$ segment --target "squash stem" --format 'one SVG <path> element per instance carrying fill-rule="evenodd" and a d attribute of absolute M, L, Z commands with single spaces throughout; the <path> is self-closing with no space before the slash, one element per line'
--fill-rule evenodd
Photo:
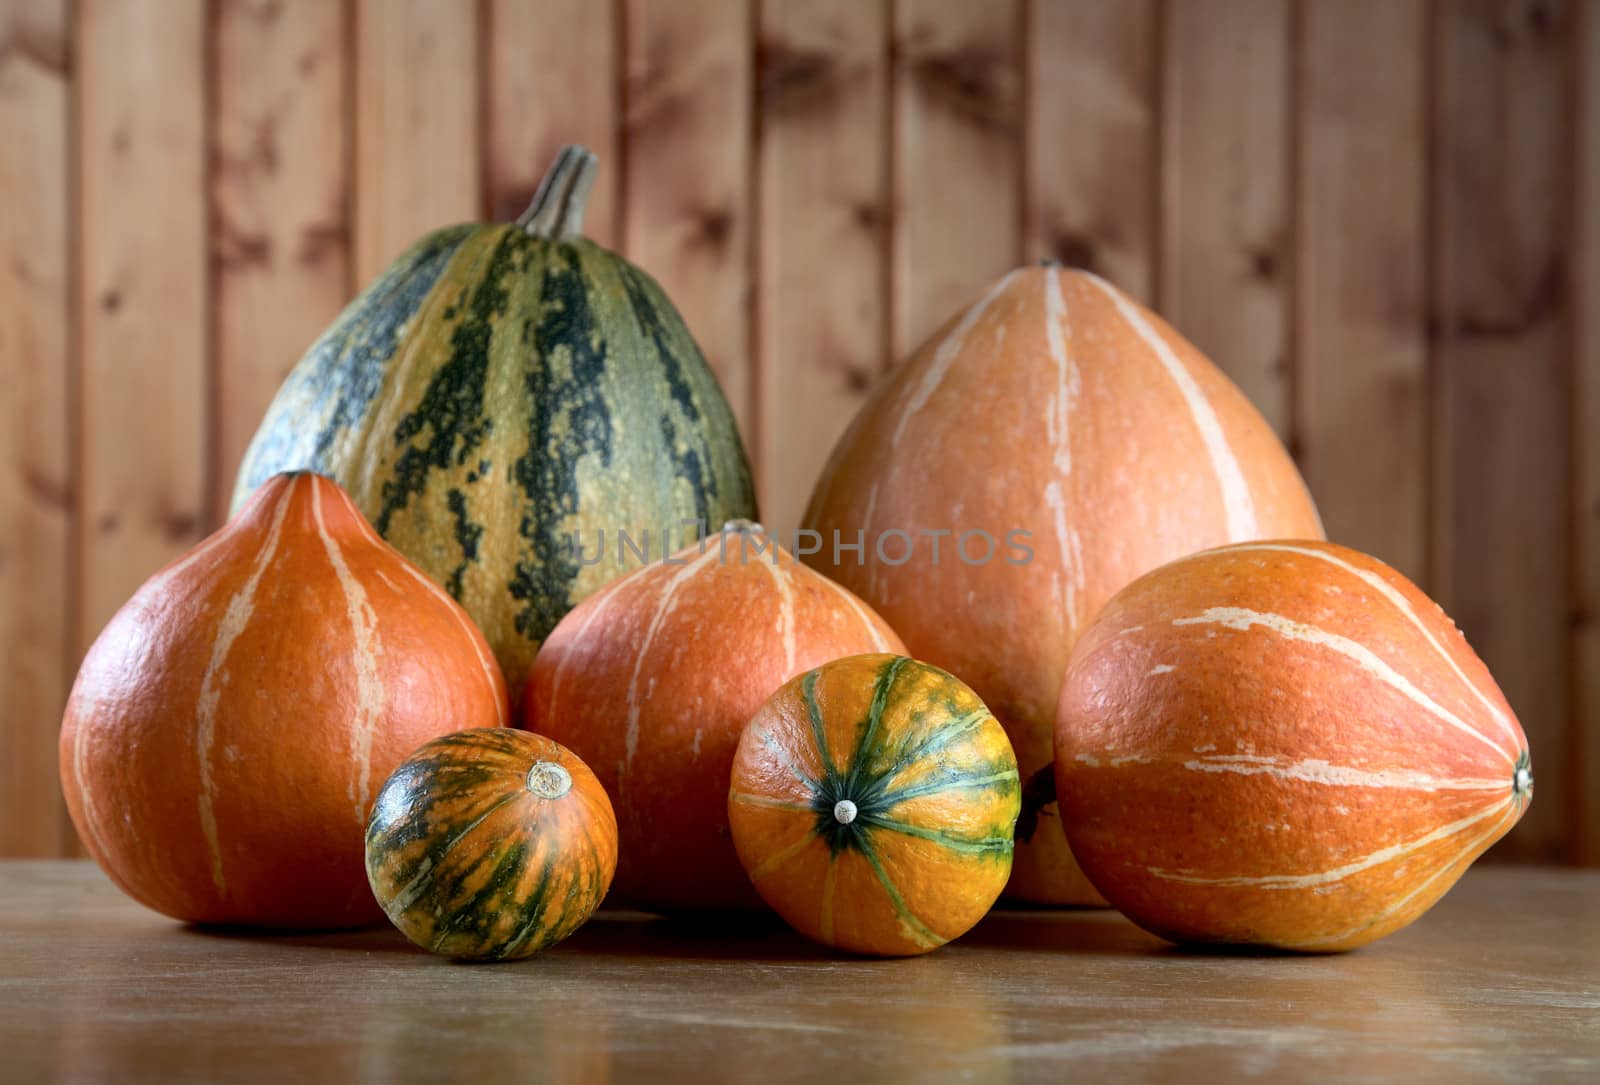
<path fill-rule="evenodd" d="M 529 235 L 560 242 L 581 235 L 583 219 L 598 169 L 598 158 L 581 145 L 568 145 L 562 149 L 541 181 L 530 205 L 516 221 Z"/>

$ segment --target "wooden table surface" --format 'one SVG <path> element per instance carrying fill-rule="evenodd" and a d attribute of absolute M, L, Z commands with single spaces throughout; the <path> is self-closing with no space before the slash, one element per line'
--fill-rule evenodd
<path fill-rule="evenodd" d="M 1137 1080 L 1216 1083 L 1248 1077 L 1282 1080 L 1600 1081 L 1600 872 L 1476 869 L 1421 923 L 1349 956 L 1312 958 L 1176 951 L 1105 911 L 998 911 L 960 942 L 919 960 L 877 961 L 833 957 L 769 922 L 670 921 L 629 913 L 604 913 L 558 948 L 519 964 L 463 965 L 421 954 L 388 929 L 324 935 L 237 936 L 181 926 L 131 903 L 85 861 L 0 862 L 0 1079 L 39 1080 L 381 1082 L 414 1080 L 788 1082 Z"/>

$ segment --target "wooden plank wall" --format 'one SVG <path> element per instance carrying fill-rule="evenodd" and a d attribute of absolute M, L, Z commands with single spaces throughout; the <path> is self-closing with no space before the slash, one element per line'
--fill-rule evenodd
<path fill-rule="evenodd" d="M 587 225 L 662 279 L 707 351 L 745 429 L 769 523 L 784 530 L 797 523 L 813 476 L 873 379 L 990 279 L 1020 261 L 1053 257 L 1103 273 L 1159 308 L 1242 385 L 1292 447 L 1335 537 L 1382 556 L 1434 592 L 1492 664 L 1533 741 L 1540 795 L 1501 857 L 1600 863 L 1600 0 L 476 0 L 0 0 L 0 655 L 0 854 L 58 854 L 76 846 L 54 787 L 54 735 L 72 670 L 100 624 L 144 578 L 219 522 L 244 445 L 280 377 L 354 290 L 422 230 L 453 220 L 517 214 L 558 146 L 581 140 L 604 159 Z"/>

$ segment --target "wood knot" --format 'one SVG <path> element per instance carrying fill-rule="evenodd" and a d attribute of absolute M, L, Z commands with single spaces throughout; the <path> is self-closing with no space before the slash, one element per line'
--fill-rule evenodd
<path fill-rule="evenodd" d="M 888 217 L 879 203 L 871 201 L 863 201 L 855 205 L 852 210 L 852 216 L 857 226 L 865 232 L 876 234 L 882 231 L 888 225 Z"/>
<path fill-rule="evenodd" d="M 731 238 L 734 226 L 734 218 L 729 210 L 717 208 L 701 211 L 697 217 L 694 239 L 696 243 L 718 249 L 725 247 Z"/>
<path fill-rule="evenodd" d="M 758 45 L 759 107 L 764 114 L 780 115 L 824 108 L 836 89 L 835 66 L 833 60 L 822 51 L 797 49 L 780 39 L 769 39 Z"/>
<path fill-rule="evenodd" d="M 1100 271 L 1097 248 L 1094 242 L 1086 236 L 1075 232 L 1059 233 L 1054 239 L 1051 248 L 1054 257 L 1064 266 L 1092 272 Z"/>
<path fill-rule="evenodd" d="M 914 84 L 929 101 L 940 104 L 979 127 L 999 133 L 1010 133 L 1015 127 L 1015 113 L 1007 65 L 1002 57 L 986 49 L 970 48 L 948 52 L 930 54 L 914 60 L 911 71 Z"/>
<path fill-rule="evenodd" d="M 170 510 L 162 514 L 160 521 L 160 527 L 165 538 L 173 542 L 187 542 L 192 540 L 199 526 L 199 518 L 195 513 L 176 510 Z"/>

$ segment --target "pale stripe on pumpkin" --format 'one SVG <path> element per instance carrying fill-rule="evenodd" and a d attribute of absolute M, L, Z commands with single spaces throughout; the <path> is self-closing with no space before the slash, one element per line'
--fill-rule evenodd
<path fill-rule="evenodd" d="M 1013 270 L 1000 279 L 987 293 L 971 305 L 935 350 L 931 363 L 916 388 L 911 392 L 891 438 L 891 446 L 898 446 L 908 423 L 923 408 L 942 382 L 965 344 L 965 339 L 991 304 L 1005 291 L 1017 272 Z"/>
<path fill-rule="evenodd" d="M 1071 529 L 1067 521 L 1065 500 L 1060 479 L 1053 479 L 1046 485 L 1044 493 L 1046 503 L 1051 512 L 1061 566 L 1058 582 L 1058 593 L 1061 606 L 1070 626 L 1075 628 L 1078 624 L 1077 589 L 1081 576 L 1081 565 L 1074 561 L 1074 550 L 1070 541 Z"/>
<path fill-rule="evenodd" d="M 1445 723 L 1489 747 L 1502 757 L 1508 757 L 1507 752 L 1448 709 L 1439 704 L 1365 645 L 1350 638 L 1276 614 L 1235 607 L 1214 607 L 1197 616 L 1171 620 L 1174 626 L 1213 624 L 1245 632 L 1253 626 L 1259 626 L 1287 639 L 1324 647 L 1349 659 L 1373 677 L 1394 689 Z"/>
<path fill-rule="evenodd" d="M 838 596 L 857 617 L 868 634 L 875 649 L 881 652 L 891 652 L 891 647 L 883 636 L 877 623 L 873 622 L 854 595 L 827 575 L 819 574 L 820 579 Z"/>
<path fill-rule="evenodd" d="M 323 512 L 320 487 L 313 485 L 312 504 L 315 525 L 342 590 L 353 634 L 352 661 L 357 679 L 357 701 L 355 717 L 352 721 L 352 747 L 358 762 L 358 777 L 350 793 L 358 823 L 365 828 L 371 776 L 370 754 L 374 732 L 382 717 L 386 702 L 386 695 L 378 665 L 382 647 L 377 630 L 377 620 L 364 589 L 350 569 L 338 544 L 328 533 Z"/>
<path fill-rule="evenodd" d="M 1070 357 L 1063 328 L 1067 325 L 1068 314 L 1058 269 L 1051 267 L 1045 270 L 1044 287 L 1047 347 L 1056 368 L 1056 398 L 1047 413 L 1047 432 L 1052 444 L 1054 466 L 1063 476 L 1071 472 L 1071 457 L 1069 417 L 1073 408 L 1072 399 L 1076 390 L 1077 376 Z"/>
<path fill-rule="evenodd" d="M 1433 648 L 1446 662 L 1461 682 L 1468 687 L 1516 747 L 1518 741 L 1509 716 L 1483 691 L 1479 684 L 1468 678 L 1454 657 L 1437 639 L 1405 597 L 1382 577 L 1358 567 L 1326 551 L 1282 543 L 1250 543 L 1227 548 L 1231 551 L 1242 552 L 1262 551 L 1291 553 L 1314 558 L 1326 562 L 1352 574 L 1376 590 L 1418 629 Z"/>
<path fill-rule="evenodd" d="M 466 635 L 465 639 L 472 644 L 489 688 L 495 687 L 494 670 L 496 665 L 486 651 L 479 634 L 457 602 L 452 598 L 429 577 L 407 562 L 402 565 L 407 574 L 429 591 L 452 613 Z M 496 697 L 496 708 L 497 726 L 506 727 L 505 706 L 501 699 Z M 375 570 L 380 578 L 387 580 L 383 573 Z"/>
<path fill-rule="evenodd" d="M 589 602 L 590 609 L 578 627 L 572 640 L 573 646 L 584 645 L 588 628 L 608 606 L 619 585 L 626 581 L 626 577 L 617 577 L 605 585 L 592 596 Z M 550 696 L 546 710 L 554 716 L 562 683 L 567 669 L 577 653 L 575 646 L 561 656 L 553 674 Z"/>
<path fill-rule="evenodd" d="M 1207 773 L 1233 773 L 1243 775 L 1265 775 L 1277 778 L 1333 786 L 1431 791 L 1456 790 L 1511 790 L 1511 778 L 1444 778 L 1407 770 L 1369 770 L 1333 764 L 1321 759 L 1308 759 L 1286 764 L 1279 758 L 1244 755 L 1214 755 L 1184 762 L 1184 769 Z"/>
<path fill-rule="evenodd" d="M 1259 530 L 1250 489 L 1213 408 L 1206 395 L 1182 361 L 1135 305 L 1118 290 L 1094 274 L 1085 271 L 1084 276 L 1109 298 L 1124 320 L 1149 347 L 1177 386 L 1186 402 L 1205 445 L 1220 487 L 1226 514 L 1228 534 L 1233 539 L 1252 538 Z"/>
<path fill-rule="evenodd" d="M 1430 875 L 1372 919 L 1334 934 L 1306 941 L 1291 944 L 1287 948 L 1311 950 L 1337 945 L 1390 920 L 1402 911 L 1439 879 L 1454 871 L 1465 862 L 1470 863 L 1482 849 L 1495 840 L 1518 815 L 1513 805 L 1486 831 L 1470 840 L 1450 861 L 1442 864 Z"/>
<path fill-rule="evenodd" d="M 779 595 L 779 606 L 777 626 L 783 645 L 785 656 L 784 680 L 788 679 L 795 672 L 797 653 L 795 626 L 794 597 L 790 572 L 775 562 L 770 563 L 757 558 L 758 562 L 767 568 L 772 576 Z"/>
<path fill-rule="evenodd" d="M 284 487 L 275 507 L 267 536 L 245 582 L 229 601 L 218 624 L 208 665 L 203 675 L 196 706 L 196 748 L 199 774 L 198 815 L 207 845 L 213 882 L 220 895 L 227 895 L 214 805 L 214 781 L 211 768 L 211 756 L 214 743 L 217 710 L 221 695 L 222 668 L 234 642 L 247 626 L 254 611 L 253 600 L 264 573 L 276 553 L 285 516 L 296 492 L 307 477 L 298 475 Z"/>
<path fill-rule="evenodd" d="M 705 553 L 677 571 L 666 584 L 636 656 L 628 691 L 629 714 L 625 736 L 625 756 L 622 775 L 625 780 L 638 746 L 641 711 L 639 696 L 639 683 L 644 663 L 649 656 L 650 649 L 665 619 L 671 610 L 673 598 L 681 584 L 712 560 L 719 557 L 719 548 L 707 548 Z"/>
<path fill-rule="evenodd" d="M 1378 849 L 1358 860 L 1330 869 L 1302 874 L 1204 877 L 1153 867 L 1146 868 L 1149 873 L 1164 880 L 1190 885 L 1288 890 L 1306 889 L 1340 882 L 1351 876 L 1396 860 L 1455 836 L 1488 818 L 1505 810 L 1513 801 L 1509 796 L 1470 816 L 1448 824 L 1412 840 Z"/>

